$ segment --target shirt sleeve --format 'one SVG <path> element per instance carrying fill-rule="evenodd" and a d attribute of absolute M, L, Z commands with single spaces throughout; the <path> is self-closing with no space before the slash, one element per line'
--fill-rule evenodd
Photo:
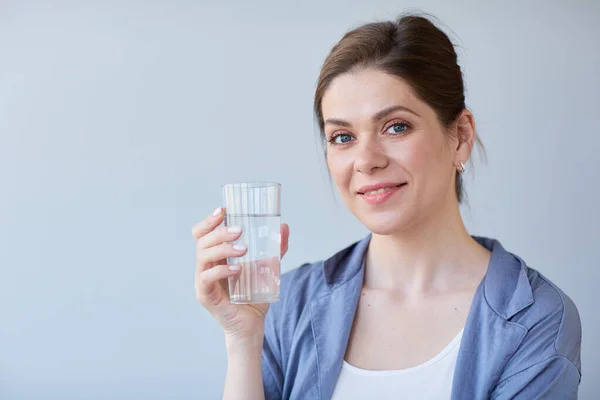
<path fill-rule="evenodd" d="M 495 400 L 514 399 L 531 400 L 550 399 L 573 400 L 577 399 L 578 393 L 578 388 L 581 377 L 580 373 L 576 366 L 569 360 L 562 356 L 557 355 L 549 358 L 542 362 L 530 366 L 522 370 L 499 382 L 492 394 L 491 398 Z"/>
<path fill-rule="evenodd" d="M 284 379 L 281 364 L 282 357 L 278 338 L 275 330 L 276 308 L 272 306 L 265 317 L 265 333 L 262 354 L 262 372 L 265 400 L 269 400 L 282 399 L 283 395 L 283 383 Z"/>

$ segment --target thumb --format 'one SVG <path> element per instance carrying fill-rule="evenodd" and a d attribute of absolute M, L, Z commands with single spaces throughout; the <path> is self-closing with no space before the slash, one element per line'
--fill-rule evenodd
<path fill-rule="evenodd" d="M 282 223 L 280 228 L 281 236 L 281 241 L 280 250 L 281 254 L 280 256 L 282 259 L 287 252 L 288 251 L 289 239 L 290 230 L 288 224 Z"/>

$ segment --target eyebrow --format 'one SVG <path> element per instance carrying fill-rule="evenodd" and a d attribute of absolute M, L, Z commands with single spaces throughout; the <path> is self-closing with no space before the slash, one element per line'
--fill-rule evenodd
<path fill-rule="evenodd" d="M 393 112 L 398 111 L 404 111 L 412 114 L 418 117 L 421 117 L 417 113 L 406 107 L 399 105 L 394 105 L 396 106 L 391 106 L 379 111 L 373 115 L 372 120 L 373 122 L 377 122 L 384 118 Z M 324 121 L 324 125 L 328 124 L 332 124 L 344 127 L 350 127 L 351 123 L 342 119 L 334 118 L 329 118 Z"/>

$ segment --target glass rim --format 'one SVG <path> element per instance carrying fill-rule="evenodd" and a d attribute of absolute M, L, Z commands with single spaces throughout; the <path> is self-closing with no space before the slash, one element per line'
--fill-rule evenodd
<path fill-rule="evenodd" d="M 238 182 L 223 184 L 222 183 L 221 188 L 225 189 L 226 188 L 251 189 L 261 188 L 274 187 L 280 187 L 282 183 L 271 181 L 248 181 L 244 182 Z"/>

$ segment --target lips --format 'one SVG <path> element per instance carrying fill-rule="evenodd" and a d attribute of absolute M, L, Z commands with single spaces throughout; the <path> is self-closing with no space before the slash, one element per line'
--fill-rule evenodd
<path fill-rule="evenodd" d="M 369 191 L 361 194 L 368 195 L 375 195 L 380 194 L 393 189 L 396 188 L 398 188 L 402 185 L 397 185 L 397 186 L 381 188 L 376 190 Z"/>
<path fill-rule="evenodd" d="M 398 184 L 394 183 L 380 183 L 380 184 L 362 187 L 357 191 L 359 196 L 368 204 L 372 206 L 376 206 L 381 205 L 385 203 L 397 193 L 403 189 L 406 185 L 406 183 L 402 183 Z"/>
<path fill-rule="evenodd" d="M 357 190 L 357 193 L 363 195 L 375 195 L 383 193 L 386 191 L 401 187 L 407 183 L 399 183 L 383 182 L 381 183 L 362 187 Z"/>

